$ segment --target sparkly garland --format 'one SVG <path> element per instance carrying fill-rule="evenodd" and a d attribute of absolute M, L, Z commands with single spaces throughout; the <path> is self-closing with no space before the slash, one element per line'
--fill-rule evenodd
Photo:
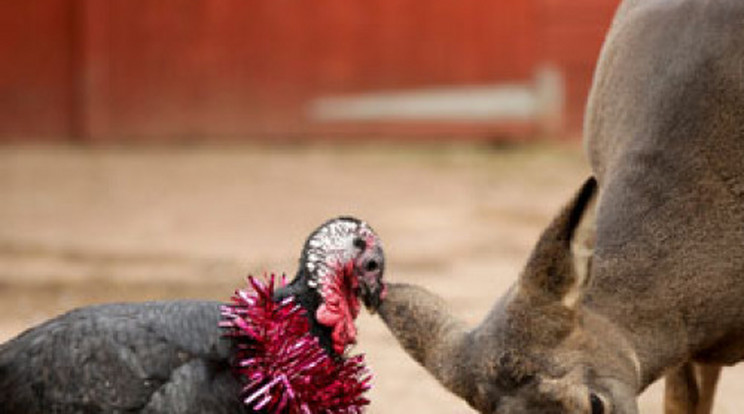
<path fill-rule="evenodd" d="M 319 344 L 318 339 L 309 333 L 309 323 L 304 309 L 290 296 L 279 302 L 273 301 L 275 276 L 271 275 L 269 283 L 265 284 L 251 276 L 247 279 L 253 290 L 237 290 L 232 298 L 232 303 L 221 307 L 222 320 L 220 325 L 235 342 L 236 352 L 233 364 L 234 371 L 243 383 L 242 396 L 245 405 L 251 409 L 274 414 L 353 414 L 362 413 L 364 407 L 370 403 L 363 395 L 371 386 L 371 374 L 364 364 L 364 358 L 362 354 L 349 358 L 332 358 Z M 280 283 L 284 287 L 285 281 L 283 277 Z"/>

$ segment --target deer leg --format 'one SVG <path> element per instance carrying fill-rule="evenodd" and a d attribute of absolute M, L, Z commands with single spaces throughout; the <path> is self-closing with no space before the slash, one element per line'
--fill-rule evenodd
<path fill-rule="evenodd" d="M 699 399 L 699 392 L 693 363 L 689 362 L 676 368 L 668 373 L 665 377 L 664 414 L 696 414 L 696 409 Z"/>
<path fill-rule="evenodd" d="M 710 365 L 688 362 L 668 373 L 665 378 L 664 414 L 711 414 L 717 382 L 720 376 L 721 366 Z"/>
<path fill-rule="evenodd" d="M 699 397 L 698 404 L 696 408 L 695 414 L 711 414 L 717 384 L 720 377 L 721 370 L 721 366 L 713 365 L 709 365 L 696 363 L 695 366 L 696 377 L 699 393 Z"/>

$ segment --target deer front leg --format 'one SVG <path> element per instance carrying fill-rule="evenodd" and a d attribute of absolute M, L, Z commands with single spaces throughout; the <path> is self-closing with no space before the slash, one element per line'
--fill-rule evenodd
<path fill-rule="evenodd" d="M 712 408 L 717 385 L 720 375 L 722 367 L 715 365 L 700 364 L 696 363 L 695 368 L 699 392 L 699 399 L 696 414 L 708 414 L 712 413 Z"/>
<path fill-rule="evenodd" d="M 665 378 L 664 414 L 695 414 L 695 408 L 699 399 L 697 384 L 692 363 L 686 363 L 668 373 Z"/>
<path fill-rule="evenodd" d="M 720 373 L 721 367 L 688 362 L 668 373 L 665 378 L 665 387 L 664 410 L 665 414 L 711 414 L 712 406 L 716 387 Z"/>

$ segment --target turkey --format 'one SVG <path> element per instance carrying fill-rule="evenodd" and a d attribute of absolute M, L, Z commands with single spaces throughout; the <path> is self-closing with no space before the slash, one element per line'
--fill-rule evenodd
<path fill-rule="evenodd" d="M 156 302 L 109 304 L 76 309 L 28 330 L 0 347 L 0 412 L 7 414 L 24 413 L 251 413 L 240 397 L 241 383 L 231 370 L 231 354 L 236 350 L 231 338 L 226 336 L 220 326 L 222 304 L 218 302 L 182 300 Z M 359 310 L 359 295 L 363 293 L 365 304 L 373 307 L 383 294 L 384 257 L 378 237 L 365 222 L 349 217 L 339 217 L 323 224 L 310 235 L 304 245 L 296 275 L 288 285 L 275 290 L 274 301 L 291 297 L 305 310 L 311 332 L 329 355 L 339 358 L 356 339 L 355 318 Z M 334 272 L 339 266 L 353 270 L 345 273 L 351 280 L 340 280 Z"/>

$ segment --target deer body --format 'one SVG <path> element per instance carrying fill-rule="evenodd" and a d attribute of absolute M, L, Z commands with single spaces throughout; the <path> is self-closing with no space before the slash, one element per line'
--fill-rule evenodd
<path fill-rule="evenodd" d="M 604 314 L 629 330 L 643 368 L 641 386 L 647 385 L 670 367 L 689 360 L 715 364 L 732 364 L 744 359 L 744 169 L 744 3 L 735 0 L 689 1 L 631 1 L 621 6 L 602 53 L 588 107 L 585 129 L 587 147 L 594 173 L 600 183 L 596 243 L 593 260 L 591 295 Z"/>
<path fill-rule="evenodd" d="M 596 179 L 590 179 L 543 233 L 517 283 L 500 299 L 480 325 L 470 330 L 450 314 L 441 299 L 416 286 L 391 284 L 378 312 L 406 351 L 449 389 L 484 414 L 638 413 L 636 395 L 654 381 L 667 374 L 666 413 L 707 414 L 720 365 L 730 365 L 744 359 L 744 2 L 737 0 L 627 0 L 620 7 L 602 51 L 588 105 L 585 127 L 586 146 Z"/>

